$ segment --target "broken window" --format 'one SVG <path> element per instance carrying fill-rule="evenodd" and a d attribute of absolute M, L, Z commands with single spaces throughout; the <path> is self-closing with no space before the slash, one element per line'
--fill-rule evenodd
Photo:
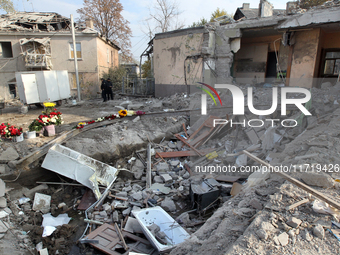
<path fill-rule="evenodd" d="M 35 68 L 43 68 L 50 69 L 52 68 L 51 53 L 50 38 L 46 37 L 44 38 L 32 38 L 26 39 L 28 38 L 21 39 L 19 40 L 21 48 L 21 51 L 24 56 L 25 64 L 26 67 Z"/>
<path fill-rule="evenodd" d="M 0 58 L 11 58 L 13 57 L 12 48 L 11 42 L 0 42 Z"/>
<path fill-rule="evenodd" d="M 76 43 L 76 49 L 77 59 L 81 59 L 82 57 L 81 47 L 81 43 Z M 74 52 L 73 43 L 70 43 L 70 55 L 73 60 L 74 57 Z"/>
<path fill-rule="evenodd" d="M 337 76 L 339 75 L 340 67 L 340 50 L 338 49 L 336 50 L 329 50 L 325 52 L 323 63 L 323 70 L 322 75 L 325 76 Z"/>

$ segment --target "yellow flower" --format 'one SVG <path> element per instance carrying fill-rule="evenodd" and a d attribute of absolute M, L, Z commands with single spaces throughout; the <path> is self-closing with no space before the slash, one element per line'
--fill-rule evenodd
<path fill-rule="evenodd" d="M 45 102 L 43 103 L 45 107 L 53 107 L 57 104 L 49 102 Z"/>
<path fill-rule="evenodd" d="M 123 117 L 127 115 L 127 110 L 120 110 L 118 113 L 120 117 Z"/>

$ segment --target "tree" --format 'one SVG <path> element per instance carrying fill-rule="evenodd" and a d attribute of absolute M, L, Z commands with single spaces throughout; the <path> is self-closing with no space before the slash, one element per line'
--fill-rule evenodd
<path fill-rule="evenodd" d="M 129 26 L 129 21 L 125 20 L 121 13 L 123 11 L 123 7 L 119 0 L 84 0 L 84 7 L 77 10 L 80 15 L 80 19 L 84 20 L 88 19 L 92 19 L 95 29 L 99 31 L 101 35 L 112 41 L 121 48 L 123 55 L 123 59 L 130 60 L 132 56 L 130 49 L 131 45 L 130 37 L 132 36 L 132 32 Z"/>
<path fill-rule="evenodd" d="M 223 9 L 220 10 L 218 7 L 211 15 L 210 23 L 211 22 L 215 21 L 213 20 L 219 17 L 226 16 L 231 17 L 233 16 L 229 14 Z"/>
<path fill-rule="evenodd" d="M 184 23 L 179 21 L 179 16 L 182 12 L 179 9 L 177 2 L 174 0 L 156 0 L 156 4 L 154 5 L 152 9 L 149 9 L 151 19 L 146 20 L 147 24 L 146 24 L 148 31 L 147 33 L 150 37 L 150 34 L 154 35 L 155 32 L 166 32 L 172 30 L 180 29 L 184 27 Z M 154 21 L 154 26 L 149 24 L 151 20 Z M 154 29 L 151 28 L 154 27 Z"/>
<path fill-rule="evenodd" d="M 300 0 L 298 3 L 299 7 L 305 9 L 307 9 L 311 7 L 320 5 L 326 2 L 328 0 Z"/>
<path fill-rule="evenodd" d="M 0 9 L 1 9 L 7 12 L 7 13 L 12 12 L 16 11 L 15 10 L 13 3 L 11 0 L 0 0 Z"/>
<path fill-rule="evenodd" d="M 188 27 L 196 27 L 203 26 L 207 23 L 209 22 L 203 17 L 197 22 L 192 22 L 194 23 L 190 26 Z"/>
<path fill-rule="evenodd" d="M 142 78 L 148 78 L 153 77 L 151 67 L 151 60 L 148 60 L 144 62 L 141 67 L 142 74 Z"/>

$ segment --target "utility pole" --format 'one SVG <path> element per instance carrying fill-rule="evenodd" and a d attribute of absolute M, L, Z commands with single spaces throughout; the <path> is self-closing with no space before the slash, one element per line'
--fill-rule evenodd
<path fill-rule="evenodd" d="M 73 44 L 74 62 L 75 67 L 76 81 L 77 87 L 78 101 L 81 101 L 80 87 L 79 80 L 78 71 L 77 54 L 76 46 L 75 33 L 73 17 L 72 13 L 71 15 L 71 26 L 72 38 Z"/>

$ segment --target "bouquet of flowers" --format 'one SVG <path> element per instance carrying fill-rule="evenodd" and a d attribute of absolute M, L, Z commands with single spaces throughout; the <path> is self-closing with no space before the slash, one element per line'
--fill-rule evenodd
<path fill-rule="evenodd" d="M 0 133 L 1 137 L 10 139 L 14 137 L 15 136 L 20 136 L 22 133 L 22 128 L 18 128 L 13 125 L 11 125 L 8 123 L 2 123 L 0 126 Z"/>
<path fill-rule="evenodd" d="M 55 103 L 46 102 L 44 103 L 45 111 L 41 113 L 44 113 L 40 115 L 39 116 L 37 120 L 37 121 L 43 125 L 41 126 L 56 125 L 60 125 L 64 123 L 62 116 L 62 113 L 56 110 L 58 109 L 54 108 L 55 104 Z"/>
<path fill-rule="evenodd" d="M 32 122 L 30 124 L 28 128 L 29 128 L 29 131 L 34 131 L 38 132 L 42 129 L 44 125 L 40 119 L 38 119 L 40 118 L 36 119 Z"/>

